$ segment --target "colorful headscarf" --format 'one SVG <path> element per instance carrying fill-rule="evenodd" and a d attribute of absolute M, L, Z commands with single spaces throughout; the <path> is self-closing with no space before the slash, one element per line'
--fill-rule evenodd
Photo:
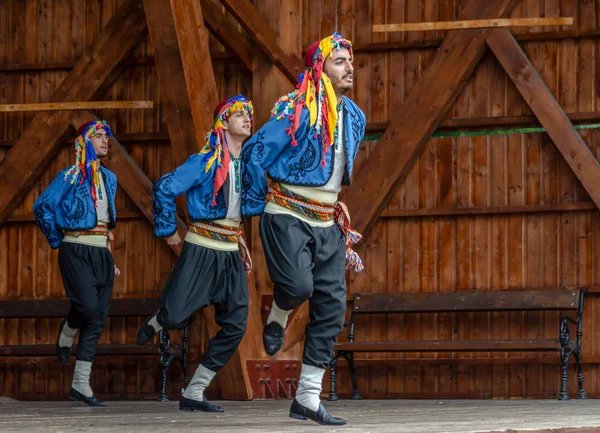
<path fill-rule="evenodd" d="M 214 114 L 215 120 L 212 129 L 206 134 L 206 143 L 200 153 L 205 154 L 203 161 L 206 167 L 205 172 L 209 171 L 216 162 L 217 166 L 214 184 L 212 206 L 216 205 L 216 197 L 220 189 L 225 181 L 229 170 L 230 156 L 228 150 L 228 145 L 223 128 L 223 122 L 229 118 L 235 112 L 241 110 L 247 110 L 251 122 L 253 117 L 253 104 L 241 94 L 219 103 L 215 109 Z"/>
<path fill-rule="evenodd" d="M 305 58 L 306 69 L 299 77 L 299 82 L 295 91 L 278 99 L 270 115 L 279 120 L 287 116 L 292 122 L 287 132 L 292 138 L 292 145 L 297 146 L 295 134 L 299 127 L 300 118 L 303 107 L 307 107 L 310 115 L 310 126 L 316 125 L 316 135 L 321 137 L 324 150 L 322 164 L 325 165 L 325 155 L 334 142 L 338 116 L 337 107 L 337 99 L 331 81 L 323 71 L 325 59 L 333 55 L 333 50 L 347 48 L 352 58 L 352 43 L 337 33 L 312 44 L 307 50 Z"/>
<path fill-rule="evenodd" d="M 78 131 L 79 134 L 74 143 L 76 158 L 75 164 L 66 171 L 64 178 L 65 181 L 70 178 L 70 183 L 74 184 L 79 177 L 79 183 L 82 185 L 87 178 L 92 185 L 92 197 L 97 208 L 97 199 L 102 199 L 102 190 L 100 186 L 99 172 L 100 166 L 96 153 L 90 139 L 96 134 L 97 130 L 104 130 L 108 137 L 112 136 L 112 131 L 106 121 L 94 121 L 83 124 Z"/>

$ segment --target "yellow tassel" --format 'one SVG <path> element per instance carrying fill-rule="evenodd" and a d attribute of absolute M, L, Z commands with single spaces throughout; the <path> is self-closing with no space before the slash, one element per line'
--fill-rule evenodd
<path fill-rule="evenodd" d="M 328 111 L 328 120 L 329 128 L 330 142 L 333 143 L 334 136 L 338 118 L 337 111 L 337 97 L 334 90 L 333 86 L 330 80 L 324 72 L 322 77 L 325 88 L 325 97 L 326 97 L 329 110 Z"/>

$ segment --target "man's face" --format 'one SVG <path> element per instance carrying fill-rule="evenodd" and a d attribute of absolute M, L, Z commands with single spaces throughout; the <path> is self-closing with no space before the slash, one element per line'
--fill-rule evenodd
<path fill-rule="evenodd" d="M 95 134 L 90 137 L 90 140 L 96 153 L 98 160 L 106 157 L 108 153 L 108 137 L 106 133 L 103 129 L 97 129 Z"/>
<path fill-rule="evenodd" d="M 242 109 L 233 113 L 228 119 L 223 122 L 223 129 L 229 133 L 229 135 L 243 139 L 251 135 L 251 129 L 252 125 L 248 111 L 244 109 Z"/>
<path fill-rule="evenodd" d="M 324 63 L 323 70 L 327 75 L 331 81 L 334 89 L 337 94 L 343 94 L 352 89 L 353 85 L 353 70 L 352 59 L 347 48 L 341 48 L 341 49 L 333 51 L 332 57 L 327 58 Z"/>

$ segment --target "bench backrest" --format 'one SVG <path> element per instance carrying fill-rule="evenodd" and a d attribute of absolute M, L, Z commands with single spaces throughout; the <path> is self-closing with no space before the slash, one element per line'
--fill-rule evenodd
<path fill-rule="evenodd" d="M 457 292 L 373 294 L 367 295 L 355 294 L 352 311 L 353 314 L 370 313 L 399 313 L 450 312 L 508 311 L 545 310 L 577 310 L 579 303 L 578 295 L 582 290 L 537 290 L 533 291 L 485 291 Z"/>
<path fill-rule="evenodd" d="M 0 318 L 43 318 L 66 317 L 70 308 L 70 301 L 66 300 L 22 300 L 14 301 L 0 301 Z M 109 316 L 148 316 L 157 311 L 160 307 L 160 303 L 159 299 L 112 299 L 110 303 Z"/>

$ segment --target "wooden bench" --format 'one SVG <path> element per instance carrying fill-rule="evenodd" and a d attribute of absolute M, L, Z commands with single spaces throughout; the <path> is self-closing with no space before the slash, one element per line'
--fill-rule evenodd
<path fill-rule="evenodd" d="M 356 294 L 353 300 L 351 315 L 344 327 L 349 329 L 347 342 L 339 342 L 334 347 L 334 353 L 330 366 L 330 380 L 331 384 L 329 400 L 334 401 L 339 399 L 336 393 L 336 366 L 339 358 L 344 357 L 349 365 L 353 399 L 361 399 L 357 384 L 354 357 L 355 352 L 492 352 L 558 351 L 562 370 L 559 400 L 568 400 L 567 387 L 567 367 L 570 356 L 573 355 L 576 361 L 579 387 L 577 398 L 582 399 L 586 398 L 581 358 L 582 316 L 584 290 L 564 290 L 455 292 L 435 293 L 409 293 L 364 295 Z M 562 315 L 556 339 L 482 340 L 376 341 L 375 342 L 355 341 L 355 320 L 358 315 L 375 314 L 421 313 L 479 312 L 539 311 L 562 310 L 571 310 L 576 313 L 575 318 Z M 576 327 L 573 340 L 569 333 L 569 322 Z"/>
<path fill-rule="evenodd" d="M 187 324 L 182 324 L 183 333 L 182 344 L 178 346 L 172 345 L 168 331 L 162 330 L 159 336 L 159 344 L 139 346 L 135 344 L 98 344 L 96 356 L 157 356 L 162 367 L 161 384 L 161 390 L 158 401 L 168 401 L 166 394 L 166 389 L 169 366 L 172 360 L 179 361 L 183 369 L 185 385 L 189 384 L 189 379 L 187 371 L 187 356 L 188 328 Z M 66 318 L 70 308 L 70 300 L 11 300 L 9 301 L 0 301 L 0 318 Z M 160 307 L 159 299 L 111 299 L 108 317 L 147 317 L 155 313 Z M 0 346 L 0 357 L 51 357 L 56 356 L 55 343 L 51 344 L 25 345 L 10 345 Z M 75 344 L 71 353 L 75 355 L 77 348 Z"/>

